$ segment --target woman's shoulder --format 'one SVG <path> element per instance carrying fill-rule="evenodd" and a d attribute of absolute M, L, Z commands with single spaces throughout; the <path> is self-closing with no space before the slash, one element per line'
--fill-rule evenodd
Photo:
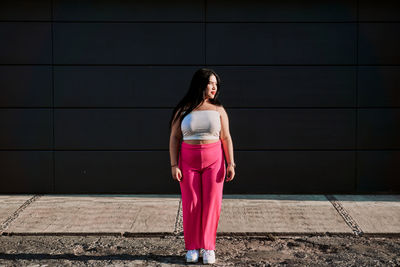
<path fill-rule="evenodd" d="M 219 111 L 221 113 L 226 112 L 226 111 L 223 105 L 221 104 L 219 105 L 214 105 L 217 111 Z"/>
<path fill-rule="evenodd" d="M 226 111 L 226 110 L 222 104 L 220 105 L 216 105 L 216 108 L 219 113 L 221 118 L 227 118 L 228 116 L 227 112 Z"/>
<path fill-rule="evenodd" d="M 225 111 L 224 108 L 222 104 L 216 105 L 218 104 L 208 104 L 210 105 L 201 109 L 206 110 L 214 110 L 220 113 L 221 116 Z"/>

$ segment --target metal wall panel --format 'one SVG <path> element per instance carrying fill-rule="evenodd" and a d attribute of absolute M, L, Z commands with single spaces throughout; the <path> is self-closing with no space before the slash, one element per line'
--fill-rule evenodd
<path fill-rule="evenodd" d="M 236 181 L 225 184 L 224 193 L 235 194 L 246 194 L 249 192 L 256 194 L 263 194 L 263 192 L 274 193 L 345 193 L 354 192 L 356 187 L 354 178 L 355 158 L 355 153 L 351 151 L 250 151 L 239 151 L 235 153 L 236 159 L 240 164 L 236 169 Z"/>
<path fill-rule="evenodd" d="M 358 73 L 358 107 L 400 107 L 400 66 L 393 67 L 391 66 L 360 66 Z"/>
<path fill-rule="evenodd" d="M 51 0 L 34 0 L 36 1 L 28 0 L 2 0 L 0 3 L 0 20 L 30 20 L 34 21 L 43 20 L 47 20 L 51 19 Z"/>
<path fill-rule="evenodd" d="M 223 79 L 221 98 L 224 104 L 230 107 L 241 108 L 269 108 L 273 107 L 280 108 L 291 107 L 295 108 L 323 107 L 354 107 L 356 103 L 356 67 L 330 66 L 235 66 L 216 66 L 210 65 Z"/>
<path fill-rule="evenodd" d="M 400 151 L 358 151 L 357 156 L 358 160 L 357 164 L 357 168 L 359 171 L 357 179 L 358 191 L 365 193 L 374 192 L 398 192 L 400 187 Z"/>
<path fill-rule="evenodd" d="M 18 66 L 6 66 L 0 66 L 0 107 L 45 107 L 52 108 L 52 92 L 53 88 L 52 81 L 52 70 L 51 66 L 24 65 Z"/>
<path fill-rule="evenodd" d="M 400 21 L 400 2 L 396 0 L 382 0 L 378 1 L 374 0 L 359 0 L 359 20 L 362 21 Z"/>
<path fill-rule="evenodd" d="M 400 149 L 400 109 L 396 108 L 383 108 L 379 109 L 358 109 L 358 134 L 357 138 L 358 142 L 358 148 L 361 149 Z"/>
<path fill-rule="evenodd" d="M 0 123 L 1 127 L 0 136 L 0 149 L 6 150 L 13 149 L 40 149 L 40 150 L 52 148 L 53 138 L 52 109 L 0 109 Z"/>
<path fill-rule="evenodd" d="M 57 66 L 54 71 L 55 89 L 55 107 L 122 107 L 147 108 L 172 107 L 178 102 L 180 97 L 187 91 L 190 83 L 191 77 L 198 67 L 170 66 L 72 66 Z"/>
<path fill-rule="evenodd" d="M 51 22 L 32 22 L 28 23 L 24 22 L 0 22 L 0 64 L 51 64 L 52 49 L 51 42 Z"/>
<path fill-rule="evenodd" d="M 62 149 L 75 150 L 86 149 L 94 150 L 105 149 L 116 149 L 120 150 L 137 149 L 168 149 L 169 136 L 168 127 L 168 122 L 171 111 L 163 109 L 57 109 L 54 114 L 55 118 L 55 149 Z"/>
<path fill-rule="evenodd" d="M 400 59 L 400 23 L 360 23 L 359 28 L 359 64 L 379 64 L 386 65 L 395 64 L 400 65 Z"/>
<path fill-rule="evenodd" d="M 356 23 L 207 23 L 206 35 L 207 64 L 271 64 L 356 64 Z"/>
<path fill-rule="evenodd" d="M 123 3 L 117 3 L 113 1 L 105 0 L 79 0 L 79 4 L 76 2 L 68 0 L 54 0 L 54 20 L 88 21 L 147 21 L 151 22 L 156 21 L 204 21 L 204 0 L 193 0 L 189 1 L 183 0 L 172 0 L 168 1 L 160 0 L 145 1 L 141 0 L 135 0 L 123 1 Z"/>
<path fill-rule="evenodd" d="M 23 192 L 30 193 L 52 193 L 54 184 L 53 183 L 54 178 L 53 171 L 53 151 L 0 151 L 0 176 L 1 178 L 0 193 L 19 193 Z"/>
<path fill-rule="evenodd" d="M 253 22 L 255 21 L 276 22 L 290 22 L 288 21 L 298 22 L 313 21 L 311 22 L 320 21 L 339 22 L 356 20 L 357 16 L 357 4 L 356 0 L 341 0 L 337 1 L 331 0 L 320 1 L 316 0 L 299 1 L 293 0 L 271 0 L 267 1 L 249 0 L 245 1 L 235 0 L 228 1 L 220 0 L 207 0 L 207 21 L 214 21 Z"/>
<path fill-rule="evenodd" d="M 151 150 L 147 151 L 57 151 L 55 154 L 55 164 L 57 179 L 55 185 L 56 192 L 65 193 L 150 193 L 172 193 L 177 194 L 179 191 L 179 184 L 172 177 L 170 173 L 169 154 L 167 151 L 158 151 Z"/>
<path fill-rule="evenodd" d="M 54 23 L 54 60 L 55 64 L 204 64 L 204 27 L 198 23 Z"/>
<path fill-rule="evenodd" d="M 230 115 L 231 129 L 236 148 L 241 149 L 261 150 L 280 149 L 355 149 L 355 111 L 351 109 L 267 109 L 251 110 L 241 109 L 239 110 L 229 110 Z"/>

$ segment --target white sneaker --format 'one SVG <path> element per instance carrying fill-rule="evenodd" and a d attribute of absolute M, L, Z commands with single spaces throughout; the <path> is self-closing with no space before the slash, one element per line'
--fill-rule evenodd
<path fill-rule="evenodd" d="M 199 251 L 195 249 L 196 250 L 188 250 L 186 256 L 186 262 L 198 262 L 199 255 Z"/>
<path fill-rule="evenodd" d="M 203 264 L 210 264 L 215 263 L 215 254 L 214 250 L 207 250 L 205 249 L 202 254 L 203 258 Z"/>

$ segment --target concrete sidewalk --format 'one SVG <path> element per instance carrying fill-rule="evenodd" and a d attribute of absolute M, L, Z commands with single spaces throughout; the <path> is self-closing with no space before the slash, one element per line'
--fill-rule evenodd
<path fill-rule="evenodd" d="M 183 235 L 181 202 L 180 195 L 0 195 L 0 234 L 7 235 L 112 235 L 135 236 Z M 223 201 L 217 235 L 263 235 L 267 234 L 280 235 L 315 234 L 334 234 L 400 236 L 400 195 L 246 195 L 228 195 L 224 194 Z"/>

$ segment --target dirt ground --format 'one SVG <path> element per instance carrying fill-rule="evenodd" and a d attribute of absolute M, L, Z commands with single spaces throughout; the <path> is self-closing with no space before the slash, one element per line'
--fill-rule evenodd
<path fill-rule="evenodd" d="M 111 266 L 167 266 L 202 265 L 202 258 L 198 263 L 186 264 L 183 236 L 145 237 L 102 236 L 0 236 L 0 266 Z M 303 236 L 274 236 L 270 235 L 257 237 L 241 236 L 217 236 L 216 252 L 216 262 L 214 266 L 369 266 L 400 266 L 400 237 L 335 236 L 327 235 Z"/>

